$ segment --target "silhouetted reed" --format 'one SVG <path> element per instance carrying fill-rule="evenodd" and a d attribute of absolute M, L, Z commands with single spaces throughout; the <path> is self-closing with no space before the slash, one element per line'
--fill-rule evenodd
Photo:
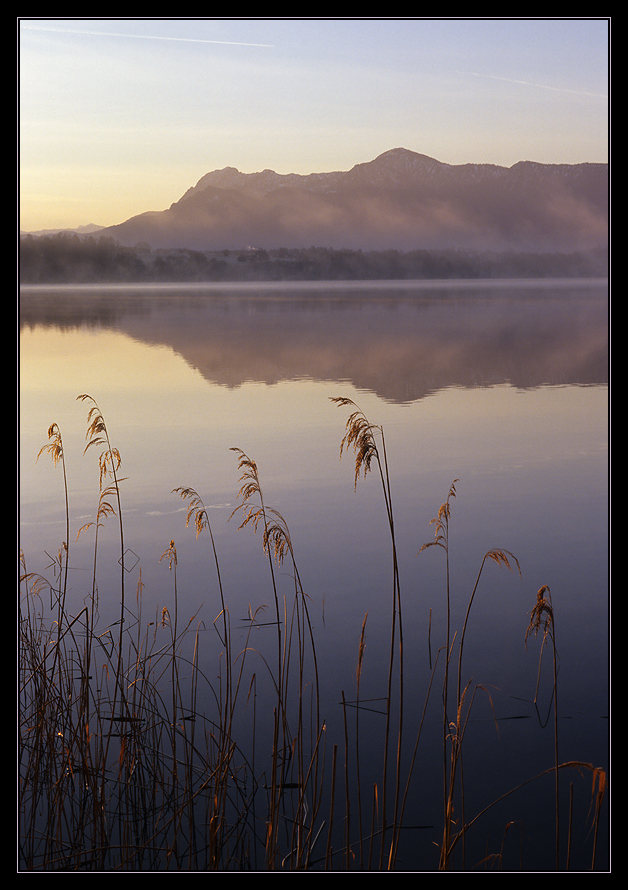
<path fill-rule="evenodd" d="M 380 699 L 363 698 L 362 677 L 368 658 L 368 614 L 356 630 L 355 698 L 340 689 L 342 738 L 327 740 L 329 726 L 321 711 L 319 665 L 308 594 L 303 585 L 287 520 L 267 503 L 256 461 L 235 447 L 240 480 L 239 501 L 231 516 L 240 518 L 239 529 L 260 532 L 273 599 L 272 621 L 260 622 L 258 609 L 250 608 L 242 641 L 234 632 L 215 539 L 203 499 L 195 488 L 181 486 L 172 492 L 187 503 L 186 525 L 208 542 L 219 607 L 213 623 L 219 670 L 212 680 L 202 665 L 200 643 L 205 625 L 198 612 L 182 623 L 179 611 L 179 555 L 173 539 L 160 557 L 171 581 L 172 601 L 145 617 L 141 570 L 134 600 L 125 588 L 125 545 L 119 451 L 113 446 L 100 408 L 88 394 L 78 398 L 89 403 L 86 452 L 99 449 L 97 514 L 76 535 L 94 535 L 92 582 L 78 608 L 69 598 L 70 509 L 63 443 L 58 425 L 52 423 L 43 449 L 63 471 L 66 536 L 46 575 L 30 571 L 21 553 L 19 630 L 20 782 L 19 868 L 23 871 L 391 871 L 398 868 L 400 839 L 417 772 L 433 770 L 432 761 L 419 753 L 426 717 L 442 673 L 442 828 L 434 836 L 438 855 L 420 870 L 453 870 L 456 851 L 465 849 L 467 837 L 493 807 L 547 774 L 555 776 L 556 870 L 560 869 L 559 775 L 566 770 L 592 776 L 592 870 L 607 782 L 605 770 L 584 762 L 558 761 L 556 617 L 547 585 L 539 590 L 524 642 L 541 632 L 543 649 L 551 643 L 553 658 L 554 763 L 475 813 L 468 814 L 462 765 L 466 733 L 477 692 L 489 693 L 465 677 L 463 654 L 470 614 L 489 564 L 521 572 L 516 556 L 502 548 L 489 549 L 482 558 L 460 630 L 452 628 L 449 532 L 456 479 L 434 521 L 435 535 L 420 551 L 437 546 L 445 557 L 445 610 L 445 638 L 432 664 L 426 689 L 408 691 L 405 675 L 402 595 L 390 473 L 383 428 L 372 424 L 354 401 L 335 397 L 334 404 L 351 409 L 339 453 L 354 450 L 354 485 L 376 468 L 390 540 L 390 637 Z M 110 518 L 116 519 L 121 570 L 117 622 L 100 628 L 97 577 L 100 535 Z M 385 717 L 379 778 L 363 767 L 362 758 L 373 740 L 361 721 L 369 709 L 381 709 Z M 252 633 L 263 624 L 274 627 L 273 650 L 253 645 Z M 485 863 L 500 867 L 506 835 L 519 824 L 506 820 L 500 849 L 486 851 Z M 272 719 L 258 712 L 257 697 L 262 685 L 271 689 Z M 541 677 L 541 653 L 533 702 L 537 708 Z M 409 729 L 403 720 L 409 703 L 415 719 Z M 569 818 L 567 863 L 573 827 Z"/>

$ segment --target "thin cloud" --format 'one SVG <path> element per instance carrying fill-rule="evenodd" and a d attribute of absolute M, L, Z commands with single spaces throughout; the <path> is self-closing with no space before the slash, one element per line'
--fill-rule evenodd
<path fill-rule="evenodd" d="M 156 40 L 182 42 L 225 45 L 242 46 L 265 48 L 272 48 L 274 45 L 267 44 L 231 41 L 225 41 L 196 38 L 164 36 L 160 35 L 134 34 L 96 31 L 81 29 L 72 29 L 45 27 L 28 27 L 24 30 L 33 31 L 40 31 L 71 34 L 134 39 Z"/>

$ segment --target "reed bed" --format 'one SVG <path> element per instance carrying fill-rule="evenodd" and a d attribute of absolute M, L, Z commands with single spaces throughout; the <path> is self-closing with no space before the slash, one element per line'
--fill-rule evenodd
<path fill-rule="evenodd" d="M 388 653 L 378 705 L 386 721 L 378 750 L 380 775 L 374 781 L 362 758 L 371 739 L 364 737 L 363 721 L 372 704 L 361 695 L 369 617 L 365 615 L 356 643 L 355 690 L 339 689 L 341 733 L 331 740 L 321 706 L 321 676 L 308 594 L 303 586 L 287 520 L 267 502 L 256 461 L 239 449 L 233 448 L 240 477 L 239 502 L 232 515 L 243 531 L 259 532 L 273 596 L 272 614 L 249 613 L 244 644 L 234 633 L 208 510 L 196 489 L 182 486 L 172 493 L 187 504 L 186 524 L 210 553 L 219 605 L 212 629 L 218 642 L 218 666 L 209 675 L 199 655 L 202 621 L 197 615 L 182 623 L 178 608 L 178 553 L 172 540 L 161 555 L 173 585 L 170 605 L 144 615 L 142 577 L 133 592 L 126 589 L 126 551 L 120 453 L 112 444 L 101 409 L 90 395 L 80 395 L 88 407 L 85 452 L 97 452 L 99 486 L 94 519 L 77 533 L 93 537 L 93 575 L 79 606 L 67 595 L 72 536 L 64 448 L 60 429 L 53 423 L 38 457 L 48 455 L 63 474 L 66 536 L 45 574 L 30 571 L 25 555 L 20 556 L 19 639 L 19 871 L 394 871 L 400 868 L 399 854 L 410 797 L 415 803 L 417 782 L 424 771 L 442 771 L 442 824 L 430 826 L 434 841 L 430 860 L 412 865 L 414 870 L 502 869 L 504 845 L 515 824 L 505 819 L 502 844 L 488 848 L 480 860 L 466 860 L 466 840 L 491 810 L 552 776 L 555 831 L 547 841 L 555 850 L 555 870 L 568 870 L 574 827 L 570 817 L 563 826 L 560 785 L 565 774 L 588 777 L 590 869 L 595 871 L 599 827 L 606 801 L 607 772 L 587 762 L 559 761 L 555 611 L 548 586 L 540 588 L 522 635 L 527 645 L 540 640 L 534 704 L 538 704 L 545 652 L 551 653 L 554 759 L 546 768 L 473 813 L 466 802 L 463 756 L 467 731 L 478 689 L 465 675 L 463 656 L 469 616 L 489 566 L 519 572 L 518 558 L 505 549 L 491 549 L 482 557 L 460 630 L 452 627 L 448 536 L 457 479 L 434 519 L 434 537 L 419 549 L 438 548 L 444 555 L 446 629 L 424 689 L 408 691 L 402 597 L 391 480 L 383 428 L 372 423 L 350 399 L 334 398 L 334 405 L 349 410 L 339 455 L 354 454 L 354 486 L 373 471 L 378 480 L 389 536 L 390 570 Z M 119 610 L 116 622 L 101 627 L 96 577 L 101 537 L 113 524 L 119 548 Z M 435 700 L 443 711 L 439 763 L 427 762 L 422 747 L 425 715 Z M 251 636 L 262 623 L 272 628 L 274 643 L 262 651 Z M 263 714 L 256 703 L 262 685 L 267 691 Z M 539 807 L 548 807 L 544 791 L 539 793 Z"/>

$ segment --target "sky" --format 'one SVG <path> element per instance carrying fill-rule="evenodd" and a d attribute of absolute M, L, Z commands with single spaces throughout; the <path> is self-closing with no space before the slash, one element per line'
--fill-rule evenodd
<path fill-rule="evenodd" d="M 487 163 L 509 166 L 522 160 L 550 163 L 609 162 L 609 20 L 605 18 L 569 19 L 353 19 L 35 18 L 17 18 L 19 214 L 21 231 L 114 225 L 142 212 L 166 209 L 206 173 L 231 165 L 246 173 L 269 169 L 283 174 L 347 170 L 400 146 L 450 164 Z"/>

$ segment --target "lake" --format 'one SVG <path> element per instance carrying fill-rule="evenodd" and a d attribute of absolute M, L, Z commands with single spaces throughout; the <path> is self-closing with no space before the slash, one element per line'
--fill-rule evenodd
<path fill-rule="evenodd" d="M 339 451 L 352 406 L 331 399 L 351 399 L 368 420 L 384 430 L 403 614 L 405 738 L 414 739 L 433 667 L 447 637 L 445 553 L 441 547 L 420 548 L 435 539 L 434 519 L 456 479 L 450 504 L 448 549 L 451 625 L 459 635 L 485 553 L 498 550 L 512 555 L 509 568 L 490 559 L 481 572 L 464 640 L 464 682 L 478 689 L 471 714 L 465 768 L 465 805 L 468 813 L 553 764 L 552 696 L 544 679 L 540 719 L 534 702 L 542 637 L 525 635 L 539 588 L 551 590 L 558 665 L 559 758 L 609 769 L 608 288 L 606 281 L 446 281 L 22 288 L 20 296 L 20 544 L 30 571 L 44 572 L 66 536 L 62 474 L 47 457 L 36 459 L 53 421 L 62 432 L 70 496 L 69 600 L 78 611 L 91 589 L 92 541 L 78 529 L 93 520 L 99 490 L 95 450 L 85 452 L 88 403 L 76 399 L 88 393 L 100 407 L 113 443 L 119 450 L 127 585 L 143 584 L 143 615 L 155 617 L 173 598 L 173 574 L 163 556 L 172 540 L 176 545 L 178 615 L 212 624 L 220 611 L 212 561 L 186 521 L 187 504 L 173 490 L 188 486 L 200 494 L 210 519 L 230 614 L 235 623 L 261 607 L 269 617 L 275 608 L 260 533 L 240 526 L 238 451 L 256 461 L 266 502 L 287 522 L 316 640 L 327 745 L 345 746 L 342 699 L 356 700 L 356 665 L 362 625 L 367 616 L 362 698 L 384 697 L 391 621 L 391 534 L 376 468 L 354 486 L 354 454 Z M 414 770 L 396 867 L 401 871 L 435 871 L 442 832 L 442 753 L 426 768 L 442 730 L 441 677 L 425 714 L 419 767 Z M 492 845 L 508 821 L 528 820 L 503 870 L 517 870 L 524 836 L 523 870 L 553 870 L 553 843 L 546 849 L 538 838 L 553 833 L 553 777 L 547 802 L 526 791 L 490 826 Z M 102 625 L 116 622 L 119 542 L 109 519 L 103 530 L 98 587 Z M 587 827 L 570 854 L 573 871 L 589 868 L 590 774 L 561 779 L 578 787 L 574 813 Z M 381 759 L 381 714 L 362 709 L 359 721 L 374 745 L 364 752 L 366 785 Z M 596 869 L 608 868 L 608 812 L 598 842 Z M 484 829 L 468 846 L 467 860 L 481 861 L 488 848 Z M 203 656 L 209 666 L 220 654 L 213 631 L 204 637 Z"/>

